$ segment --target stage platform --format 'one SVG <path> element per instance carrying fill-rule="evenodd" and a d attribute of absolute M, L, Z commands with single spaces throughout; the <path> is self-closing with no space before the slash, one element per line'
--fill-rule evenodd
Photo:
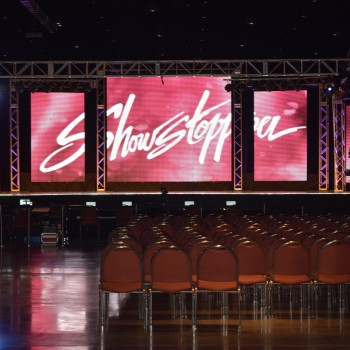
<path fill-rule="evenodd" d="M 54 227 L 57 233 L 57 240 L 59 245 L 65 245 L 67 241 L 79 240 L 80 224 L 80 208 L 89 205 L 97 206 L 100 225 L 102 242 L 107 241 L 108 233 L 118 225 L 116 217 L 119 208 L 124 205 L 132 205 L 134 213 L 153 217 L 161 215 L 183 215 L 187 206 L 193 204 L 201 208 L 202 217 L 211 214 L 220 214 L 229 209 L 236 210 L 244 215 L 277 215 L 282 214 L 303 216 L 326 215 L 331 213 L 343 215 L 350 215 L 350 192 L 320 191 L 190 191 L 177 191 L 165 193 L 161 191 L 143 192 L 48 192 L 0 192 L 1 226 L 1 245 L 10 243 L 13 237 L 20 237 L 21 242 L 39 243 L 45 230 Z M 23 227 L 18 235 L 15 231 L 16 214 L 22 210 L 31 224 Z M 98 237 L 94 233 L 90 237 Z"/>
<path fill-rule="evenodd" d="M 217 210 L 234 205 L 240 208 L 243 212 L 252 213 L 276 214 L 285 212 L 297 214 L 339 212 L 350 213 L 350 191 L 339 192 L 333 191 L 212 191 L 169 191 L 166 195 L 160 191 L 116 192 L 112 191 L 96 192 L 14 192 L 0 192 L 0 203 L 4 210 L 18 207 L 22 199 L 29 199 L 33 207 L 44 207 L 62 205 L 67 207 L 82 206 L 91 201 L 97 208 L 104 210 L 113 209 L 125 204 L 130 204 L 140 211 L 167 207 L 169 209 L 183 208 L 187 204 L 193 202 L 202 208 L 204 213 Z"/>

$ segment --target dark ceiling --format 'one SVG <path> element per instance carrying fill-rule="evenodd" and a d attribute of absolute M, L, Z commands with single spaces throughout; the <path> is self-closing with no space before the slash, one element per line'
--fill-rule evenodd
<path fill-rule="evenodd" d="M 104 60 L 108 61 L 133 60 L 174 60 L 265 59 L 288 59 L 345 58 L 349 57 L 350 43 L 350 10 L 348 1 L 332 0 L 282 0 L 278 1 L 220 0 L 160 0 L 154 1 L 140 0 L 0 0 L 0 61 L 55 60 Z M 30 4 L 40 11 L 40 17 L 28 11 Z"/>

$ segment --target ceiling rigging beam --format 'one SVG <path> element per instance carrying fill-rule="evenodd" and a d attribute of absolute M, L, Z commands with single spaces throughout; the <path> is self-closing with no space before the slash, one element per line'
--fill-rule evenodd
<path fill-rule="evenodd" d="M 22 5 L 36 18 L 49 33 L 56 33 L 57 31 L 57 25 L 49 19 L 49 18 L 36 2 L 35 0 L 19 0 Z"/>

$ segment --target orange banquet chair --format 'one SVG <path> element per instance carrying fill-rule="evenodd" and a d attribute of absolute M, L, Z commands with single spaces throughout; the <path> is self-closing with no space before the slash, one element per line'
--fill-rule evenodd
<path fill-rule="evenodd" d="M 318 237 L 314 238 L 312 243 L 308 246 L 310 262 L 310 275 L 313 280 L 315 280 L 317 274 L 318 268 L 318 261 L 319 253 L 323 246 L 330 242 L 332 240 L 322 237 Z"/>
<path fill-rule="evenodd" d="M 222 317 L 226 319 L 230 318 L 229 305 L 228 294 L 237 295 L 237 300 L 238 328 L 241 327 L 240 301 L 241 297 L 240 287 L 238 278 L 239 270 L 238 260 L 233 251 L 221 245 L 213 245 L 202 250 L 198 258 L 197 265 L 197 280 L 195 285 L 194 312 L 193 322 L 194 324 L 194 328 L 197 328 L 197 316 L 199 308 L 198 298 L 200 294 L 204 294 L 210 297 L 211 294 L 217 294 L 222 312 Z M 206 310 L 208 313 L 207 317 L 211 319 L 210 311 L 206 305 Z M 211 301 L 211 298 L 207 298 L 207 300 Z M 232 304 L 234 304 L 234 300 L 232 300 Z"/>
<path fill-rule="evenodd" d="M 266 258 L 265 251 L 262 245 L 254 241 L 249 240 L 245 240 L 234 246 L 234 252 L 237 257 L 239 266 L 239 271 L 238 280 L 241 287 L 243 301 L 244 300 L 249 297 L 249 292 L 253 290 L 253 300 L 256 301 L 260 289 L 260 299 L 261 307 L 266 309 L 267 305 L 267 286 L 266 263 Z"/>
<path fill-rule="evenodd" d="M 316 295 L 315 293 L 316 315 L 317 315 L 320 292 L 321 287 L 327 286 L 327 298 L 328 310 L 334 304 L 338 303 L 339 310 L 348 309 L 348 298 L 349 296 L 347 292 L 350 281 L 350 243 L 342 240 L 334 240 L 325 244 L 320 250 L 318 256 L 318 268 L 315 277 Z"/>
<path fill-rule="evenodd" d="M 144 288 L 143 281 L 142 263 L 140 255 L 132 246 L 121 243 L 117 243 L 113 244 L 109 244 L 102 253 L 101 260 L 99 290 L 99 323 L 101 328 L 103 329 L 109 317 L 109 293 L 122 293 L 124 294 L 135 293 L 139 295 L 139 307 L 138 309 L 140 318 L 147 324 L 147 311 L 148 307 L 147 300 L 147 292 Z"/>
<path fill-rule="evenodd" d="M 97 230 L 98 241 L 100 238 L 100 224 L 98 216 L 98 210 L 96 207 L 92 206 L 85 206 L 80 209 L 80 239 L 82 239 L 82 232 L 84 228 L 86 233 L 89 227 L 90 226 L 94 226 Z"/>
<path fill-rule="evenodd" d="M 185 295 L 191 292 L 192 310 L 192 328 L 193 326 L 193 305 L 194 291 L 191 279 L 191 266 L 190 259 L 184 251 L 175 245 L 171 245 L 169 246 L 161 246 L 153 256 L 151 263 L 151 278 L 148 292 L 149 302 L 149 324 L 152 328 L 154 317 L 154 307 L 153 294 L 158 293 L 166 293 L 170 295 L 174 318 L 176 315 L 176 301 L 178 296 L 179 303 L 180 317 L 185 319 L 187 314 Z"/>
<path fill-rule="evenodd" d="M 144 283 L 145 285 L 149 285 L 151 281 L 151 269 L 152 259 L 154 255 L 161 247 L 174 245 L 173 244 L 173 242 L 168 239 L 163 237 L 158 240 L 155 241 L 148 245 L 144 250 L 142 254 L 143 272 Z"/>
<path fill-rule="evenodd" d="M 309 252 L 306 247 L 301 242 L 295 241 L 287 241 L 275 249 L 273 256 L 272 270 L 268 281 L 269 285 L 268 308 L 269 316 L 273 316 L 273 296 L 275 291 L 278 297 L 278 301 L 281 302 L 283 296 L 287 294 L 289 298 L 288 301 L 291 305 L 299 298 L 301 307 L 302 309 L 305 299 L 307 302 L 307 310 L 310 311 L 311 305 L 311 293 L 313 285 L 310 273 L 310 263 Z M 307 285 L 307 295 L 303 291 L 303 287 Z M 282 291 L 287 292 L 282 294 Z"/>

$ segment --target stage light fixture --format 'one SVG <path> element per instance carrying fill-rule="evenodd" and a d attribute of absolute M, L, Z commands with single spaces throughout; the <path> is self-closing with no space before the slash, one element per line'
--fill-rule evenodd
<path fill-rule="evenodd" d="M 324 84 L 323 87 L 322 96 L 325 98 L 331 98 L 335 92 L 335 87 L 333 83 L 326 83 L 328 84 Z"/>
<path fill-rule="evenodd" d="M 229 92 L 233 91 L 233 87 L 232 83 L 230 83 L 226 85 L 225 88 L 226 91 Z"/>
<path fill-rule="evenodd" d="M 334 91 L 334 86 L 332 84 L 328 84 L 326 87 L 326 92 L 329 93 L 333 93 Z"/>

